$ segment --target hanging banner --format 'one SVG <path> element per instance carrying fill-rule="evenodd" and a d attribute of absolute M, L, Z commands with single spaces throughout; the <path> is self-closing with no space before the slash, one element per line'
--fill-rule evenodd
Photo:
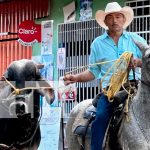
<path fill-rule="evenodd" d="M 60 69 L 64 70 L 66 66 L 66 49 L 64 48 L 59 48 L 57 52 L 57 65 L 58 69 Z"/>
<path fill-rule="evenodd" d="M 26 20 L 22 22 L 19 26 L 18 31 L 18 35 L 19 37 L 18 42 L 25 46 L 32 46 L 34 43 L 41 42 L 41 25 L 37 24 L 36 24 L 31 20 Z"/>
<path fill-rule="evenodd" d="M 53 20 L 49 20 L 47 21 L 42 21 L 41 26 L 41 33 L 42 31 L 41 39 L 42 37 L 41 46 L 41 52 L 42 56 L 44 54 L 52 54 L 52 46 L 53 32 Z"/>

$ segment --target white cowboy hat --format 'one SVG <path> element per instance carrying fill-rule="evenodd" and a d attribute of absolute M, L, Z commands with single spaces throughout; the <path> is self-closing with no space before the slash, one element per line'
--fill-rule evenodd
<path fill-rule="evenodd" d="M 134 15 L 133 11 L 131 7 L 126 6 L 122 8 L 117 2 L 110 2 L 112 3 L 108 3 L 105 9 L 105 11 L 99 10 L 97 11 L 95 16 L 96 20 L 100 26 L 104 28 L 104 29 L 108 29 L 108 28 L 104 22 L 106 15 L 108 15 L 108 14 L 117 12 L 122 14 L 124 15 L 126 19 L 125 23 L 123 27 L 124 29 L 132 22 Z"/>

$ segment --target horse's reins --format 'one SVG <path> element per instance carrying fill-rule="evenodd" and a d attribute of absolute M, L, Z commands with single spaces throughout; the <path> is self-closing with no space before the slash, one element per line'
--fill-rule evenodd
<path fill-rule="evenodd" d="M 14 90 L 13 94 L 14 93 L 17 95 L 19 95 L 21 91 L 27 90 L 31 90 L 44 89 L 55 89 L 51 87 L 28 87 L 19 89 L 17 88 L 9 81 L 3 76 L 2 77 Z M 116 61 L 118 59 L 115 60 L 107 61 L 95 63 L 83 66 L 81 66 L 71 71 L 67 72 L 66 72 L 64 76 L 66 76 L 66 75 L 76 71 L 79 70 L 92 66 L 94 66 L 100 64 L 104 64 Z M 58 87 L 61 88 L 63 87 Z"/>
<path fill-rule="evenodd" d="M 13 93 L 16 93 L 14 94 L 19 95 L 21 91 L 28 90 L 32 90 L 35 89 L 33 90 L 42 89 L 54 89 L 51 87 L 28 87 L 19 89 L 17 88 L 9 81 L 3 76 L 2 77 L 4 80 L 5 81 L 14 89 Z M 92 64 L 87 65 L 85 66 L 81 66 L 71 71 L 65 73 L 65 75 L 69 74 L 78 70 L 86 68 L 92 66 L 100 64 L 104 64 L 115 61 L 117 60 L 112 60 L 110 61 L 100 62 Z M 61 87 L 60 87 L 58 88 L 63 88 Z"/>
<path fill-rule="evenodd" d="M 28 87 L 19 89 L 17 88 L 9 81 L 3 76 L 1 77 L 14 89 L 13 93 L 16 93 L 14 94 L 19 95 L 21 91 L 29 90 L 33 90 L 44 89 L 54 89 L 51 87 Z"/>
<path fill-rule="evenodd" d="M 100 64 L 104 64 L 116 61 L 117 59 L 116 60 L 112 60 L 108 61 L 100 62 L 95 63 L 83 66 L 79 66 L 78 68 L 74 69 L 71 71 L 65 73 L 65 75 L 69 74 L 82 69 L 87 68 L 91 66 L 100 65 Z"/>

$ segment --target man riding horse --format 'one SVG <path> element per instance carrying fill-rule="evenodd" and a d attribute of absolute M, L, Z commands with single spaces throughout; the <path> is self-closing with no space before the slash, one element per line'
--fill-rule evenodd
<path fill-rule="evenodd" d="M 96 20 L 99 25 L 106 30 L 105 33 L 98 37 L 92 42 L 91 47 L 91 51 L 89 59 L 90 64 L 94 64 L 97 63 L 96 65 L 92 65 L 85 71 L 78 74 L 73 75 L 69 74 L 63 77 L 66 85 L 77 82 L 86 82 L 94 79 L 99 77 L 103 78 L 107 72 L 108 69 L 112 66 L 113 62 L 102 65 L 103 64 L 97 64 L 100 62 L 110 61 L 118 59 L 124 52 L 130 52 L 133 54 L 132 63 L 132 68 L 141 67 L 142 64 L 141 59 L 142 55 L 140 49 L 136 45 L 133 40 L 138 41 L 142 43 L 147 43 L 144 39 L 135 33 L 126 31 L 127 26 L 132 22 L 134 15 L 132 8 L 126 6 L 122 8 L 117 2 L 112 2 L 107 4 L 105 11 L 100 10 L 96 12 Z M 91 142 L 91 150 L 102 150 L 102 146 L 105 133 L 109 122 L 112 115 L 113 104 L 108 101 L 108 97 L 103 93 L 102 93 L 98 100 L 97 107 L 96 117 L 92 124 L 91 129 L 91 135 L 92 133 Z M 102 85 L 102 89 L 108 89 L 109 87 L 110 79 L 113 73 L 114 72 L 110 72 L 106 77 Z M 130 70 L 129 76 L 129 80 L 138 80 L 140 77 L 140 73 L 139 69 L 137 69 L 134 77 L 134 73 Z"/>

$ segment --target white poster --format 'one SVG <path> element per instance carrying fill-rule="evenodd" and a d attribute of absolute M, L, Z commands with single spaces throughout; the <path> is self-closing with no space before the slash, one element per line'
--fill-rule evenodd
<path fill-rule="evenodd" d="M 61 107 L 51 107 L 47 104 L 45 100 L 43 99 L 42 109 L 43 109 L 41 121 L 40 120 L 41 135 L 42 141 L 41 139 L 40 145 L 38 149 L 39 150 L 58 150 L 59 144 L 58 146 L 59 142 L 60 127 L 61 117 Z"/>
<path fill-rule="evenodd" d="M 58 93 L 58 100 L 76 100 L 77 92 L 76 83 L 70 84 L 66 86 L 64 83 L 63 76 L 59 78 L 58 86 L 59 84 Z"/>
<path fill-rule="evenodd" d="M 53 37 L 53 20 L 49 20 L 47 21 L 42 21 L 41 26 L 41 35 L 42 33 L 41 38 L 41 52 L 42 56 L 44 54 L 52 54 L 52 43 L 53 39 L 52 41 Z"/>
<path fill-rule="evenodd" d="M 41 69 L 41 76 L 47 80 L 52 81 L 53 81 L 53 74 L 54 60 L 54 55 L 52 54 L 46 54 L 41 56 L 42 62 L 42 63 L 44 66 L 45 67 Z"/>
<path fill-rule="evenodd" d="M 76 15 L 75 10 L 75 1 L 72 2 L 64 7 L 63 6 L 64 18 L 64 23 L 76 21 L 75 20 Z"/>
<path fill-rule="evenodd" d="M 57 65 L 58 69 L 64 70 L 66 66 L 66 49 L 64 48 L 59 48 L 57 52 Z"/>

